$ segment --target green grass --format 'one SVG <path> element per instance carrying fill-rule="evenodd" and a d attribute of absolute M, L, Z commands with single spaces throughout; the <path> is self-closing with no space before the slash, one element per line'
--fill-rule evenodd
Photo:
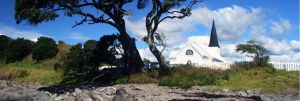
<path fill-rule="evenodd" d="M 229 76 L 229 80 L 219 80 L 217 84 L 217 88 L 229 88 L 235 90 L 257 89 L 261 89 L 261 91 L 266 92 L 276 92 L 284 90 L 288 88 L 292 88 L 299 89 L 299 71 L 291 71 L 279 70 L 275 70 L 272 68 L 268 67 L 262 68 L 257 68 L 259 67 L 255 68 L 248 69 L 242 69 L 235 71 L 230 71 Z"/>
<path fill-rule="evenodd" d="M 178 87 L 186 89 L 190 88 L 193 86 L 205 86 L 211 90 L 220 90 L 226 88 L 231 88 L 229 89 L 240 91 L 238 90 L 254 89 L 258 89 L 264 92 L 276 92 L 284 90 L 288 88 L 299 89 L 299 71 L 294 71 L 276 70 L 271 67 L 264 67 L 244 68 L 236 69 L 222 70 L 218 70 L 206 68 L 193 68 L 185 66 L 176 68 L 172 68 L 169 75 L 163 76 L 159 76 L 157 70 L 147 71 L 147 72 L 135 74 L 130 76 L 130 78 L 126 77 L 119 79 L 114 83 L 137 83 L 141 84 L 146 83 L 155 83 L 161 85 L 161 86 Z"/>
<path fill-rule="evenodd" d="M 61 81 L 62 74 L 53 70 L 41 69 L 29 68 L 11 67 L 3 67 L 5 68 L 1 68 L 0 77 L 3 77 L 11 75 L 17 75 L 13 78 L 10 79 L 12 80 L 26 82 L 36 83 L 40 83 L 45 85 L 49 85 L 53 84 L 58 83 Z"/>
<path fill-rule="evenodd" d="M 46 85 L 50 85 L 54 84 L 59 83 L 62 81 L 63 77 L 63 75 L 61 71 L 55 71 L 53 67 L 54 64 L 58 62 L 61 57 L 62 56 L 67 53 L 71 46 L 64 44 L 60 45 L 58 45 L 59 50 L 58 54 L 54 57 L 53 58 L 44 60 L 38 63 L 36 61 L 32 60 L 32 56 L 30 55 L 25 58 L 21 61 L 14 62 L 14 63 L 5 64 L 0 62 L 0 78 L 2 79 L 18 81 L 36 83 L 40 83 Z"/>

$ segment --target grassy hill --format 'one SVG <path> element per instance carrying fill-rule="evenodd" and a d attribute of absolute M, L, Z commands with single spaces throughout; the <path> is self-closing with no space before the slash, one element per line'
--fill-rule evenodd
<path fill-rule="evenodd" d="M 62 79 L 62 74 L 60 71 L 56 71 L 53 69 L 53 65 L 58 62 L 60 58 L 68 52 L 71 47 L 70 45 L 64 44 L 59 44 L 58 47 L 59 50 L 56 56 L 50 59 L 44 60 L 38 63 L 36 61 L 32 60 L 32 55 L 29 55 L 21 61 L 18 61 L 13 63 L 5 64 L 7 65 L 2 65 L 0 69 L 0 79 L 12 80 L 28 82 L 36 82 L 47 85 L 57 83 Z"/>

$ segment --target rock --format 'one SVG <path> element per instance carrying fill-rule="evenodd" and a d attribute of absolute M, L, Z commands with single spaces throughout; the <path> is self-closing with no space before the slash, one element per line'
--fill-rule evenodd
<path fill-rule="evenodd" d="M 57 94 L 53 94 L 51 97 L 52 98 L 56 98 L 57 96 Z"/>
<path fill-rule="evenodd" d="M 110 101 L 109 97 L 105 94 L 102 92 L 90 92 L 89 94 L 93 101 Z"/>
<path fill-rule="evenodd" d="M 116 91 L 116 89 L 112 87 L 108 87 L 104 89 L 105 93 L 108 95 L 114 95 Z"/>
<path fill-rule="evenodd" d="M 222 89 L 223 92 L 229 92 L 229 89 L 227 88 Z"/>
<path fill-rule="evenodd" d="M 238 92 L 238 94 L 242 96 L 247 96 L 247 93 L 243 91 Z"/>
<path fill-rule="evenodd" d="M 112 101 L 138 101 L 138 99 L 137 99 L 133 96 L 127 93 L 125 89 L 121 88 L 122 89 L 118 89 L 116 92 L 116 94 L 113 98 Z"/>
<path fill-rule="evenodd" d="M 90 96 L 85 93 L 81 92 L 82 93 L 76 93 L 75 100 L 76 101 L 93 101 Z"/>
<path fill-rule="evenodd" d="M 59 96 L 53 99 L 58 100 L 63 100 L 63 97 L 61 95 Z"/>
<path fill-rule="evenodd" d="M 70 94 L 70 92 L 66 92 L 66 96 L 69 96 Z"/>
<path fill-rule="evenodd" d="M 75 90 L 75 93 L 79 93 L 83 91 L 82 90 L 78 88 L 75 88 L 74 92 Z"/>
<path fill-rule="evenodd" d="M 253 91 L 248 89 L 249 90 L 246 90 L 247 95 L 253 95 Z"/>
<path fill-rule="evenodd" d="M 77 93 L 73 92 L 70 94 L 75 97 L 77 95 L 75 94 Z"/>
<path fill-rule="evenodd" d="M 34 101 L 34 99 L 32 97 L 28 96 L 22 96 L 17 98 L 16 98 L 12 101 Z"/>

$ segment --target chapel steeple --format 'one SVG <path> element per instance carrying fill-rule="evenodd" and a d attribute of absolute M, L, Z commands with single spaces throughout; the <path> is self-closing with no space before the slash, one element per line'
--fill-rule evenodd
<path fill-rule="evenodd" d="M 218 43 L 217 33 L 216 30 L 214 20 L 213 21 L 211 32 L 210 38 L 209 47 L 219 47 L 220 48 L 219 44 Z"/>

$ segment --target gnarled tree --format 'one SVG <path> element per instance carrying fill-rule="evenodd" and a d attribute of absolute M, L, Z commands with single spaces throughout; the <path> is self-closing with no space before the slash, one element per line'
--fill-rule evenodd
<path fill-rule="evenodd" d="M 257 66 L 263 66 L 267 65 L 269 60 L 269 56 L 267 54 L 268 51 L 262 46 L 258 44 L 251 40 L 252 41 L 247 41 L 247 43 L 245 44 L 238 44 L 236 47 L 236 52 L 240 52 L 246 54 L 247 57 L 249 57 L 253 58 L 252 63 L 254 63 L 256 67 Z"/>
<path fill-rule="evenodd" d="M 102 23 L 110 25 L 117 29 L 120 35 L 119 40 L 124 50 L 125 62 L 127 67 L 129 67 L 131 72 L 139 72 L 143 66 L 143 63 L 135 44 L 135 40 L 129 36 L 126 30 L 124 16 L 129 14 L 128 11 L 123 8 L 124 5 L 132 2 L 134 0 L 15 0 L 15 15 L 16 23 L 21 23 L 22 21 L 26 21 L 30 24 L 36 24 L 40 23 L 44 21 L 49 21 L 53 20 L 58 17 L 60 13 L 59 11 L 64 11 L 64 15 L 71 17 L 74 15 L 79 15 L 83 18 L 81 20 L 76 22 L 76 23 L 73 27 L 86 23 L 91 24 L 95 24 Z M 94 9 L 99 13 L 91 13 L 90 9 Z"/>
<path fill-rule="evenodd" d="M 151 11 L 149 11 L 146 17 L 146 24 L 147 36 L 144 37 L 143 40 L 144 41 L 148 44 L 150 50 L 154 56 L 155 56 L 159 63 L 159 65 L 162 71 L 164 72 L 167 66 L 165 60 L 164 56 L 162 54 L 163 51 L 166 46 L 166 42 L 162 41 L 163 34 L 158 32 L 157 31 L 159 24 L 163 21 L 167 19 L 181 19 L 190 15 L 191 15 L 191 10 L 192 6 L 196 4 L 197 2 L 201 2 L 203 0 L 152 0 L 152 7 Z M 137 5 L 139 9 L 145 8 L 149 1 L 150 0 L 139 0 Z M 189 1 L 188 5 L 186 7 L 180 8 L 177 10 L 175 10 L 179 8 L 174 8 L 187 1 Z M 162 49 L 160 50 L 157 48 L 160 47 L 162 46 Z"/>

